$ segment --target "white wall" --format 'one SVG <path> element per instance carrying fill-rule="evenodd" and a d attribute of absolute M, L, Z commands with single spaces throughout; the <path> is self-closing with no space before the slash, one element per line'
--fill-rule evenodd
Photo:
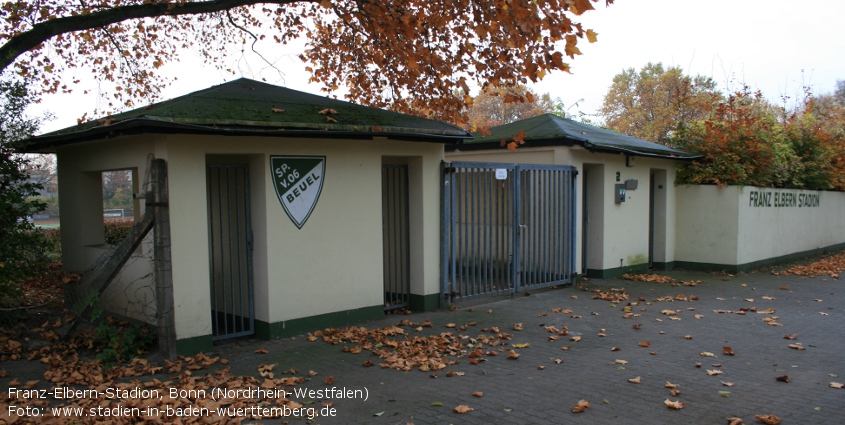
<path fill-rule="evenodd" d="M 678 218 L 676 241 L 676 261 L 717 265 L 740 266 L 834 246 L 845 243 L 845 193 L 834 192 L 733 186 L 721 188 L 714 186 L 680 186 L 676 189 Z M 811 200 L 810 205 L 806 205 L 806 200 Z"/>

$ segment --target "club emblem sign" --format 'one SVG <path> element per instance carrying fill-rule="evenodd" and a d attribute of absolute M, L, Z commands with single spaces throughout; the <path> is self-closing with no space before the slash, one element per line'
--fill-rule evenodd
<path fill-rule="evenodd" d="M 301 229 L 313 211 L 320 195 L 324 179 L 326 156 L 282 156 L 274 155 L 270 157 L 270 162 L 275 190 L 278 198 L 286 213 L 297 227 Z"/>

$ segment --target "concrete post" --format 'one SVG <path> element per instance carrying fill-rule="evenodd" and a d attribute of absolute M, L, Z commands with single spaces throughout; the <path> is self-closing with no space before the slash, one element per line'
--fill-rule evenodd
<path fill-rule="evenodd" d="M 176 360 L 176 342 L 175 325 L 170 236 L 167 173 L 166 162 L 162 159 L 155 159 L 152 164 L 151 175 L 151 190 L 146 199 L 146 207 L 153 209 L 154 223 L 154 275 L 156 295 L 156 318 L 160 353 L 167 359 Z"/>

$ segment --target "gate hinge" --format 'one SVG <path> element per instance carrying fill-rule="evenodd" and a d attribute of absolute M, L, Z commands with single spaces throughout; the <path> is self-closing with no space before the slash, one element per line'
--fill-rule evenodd
<path fill-rule="evenodd" d="M 579 171 L 577 170 L 575 170 L 572 172 L 573 178 L 578 176 L 579 175 Z"/>

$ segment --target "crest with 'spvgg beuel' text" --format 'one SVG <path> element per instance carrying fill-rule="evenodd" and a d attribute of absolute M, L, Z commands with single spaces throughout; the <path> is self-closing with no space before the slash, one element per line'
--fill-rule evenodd
<path fill-rule="evenodd" d="M 324 180 L 326 156 L 286 156 L 274 155 L 269 157 L 275 191 L 282 206 L 289 217 L 297 227 L 301 229 L 313 211 L 320 196 Z"/>

